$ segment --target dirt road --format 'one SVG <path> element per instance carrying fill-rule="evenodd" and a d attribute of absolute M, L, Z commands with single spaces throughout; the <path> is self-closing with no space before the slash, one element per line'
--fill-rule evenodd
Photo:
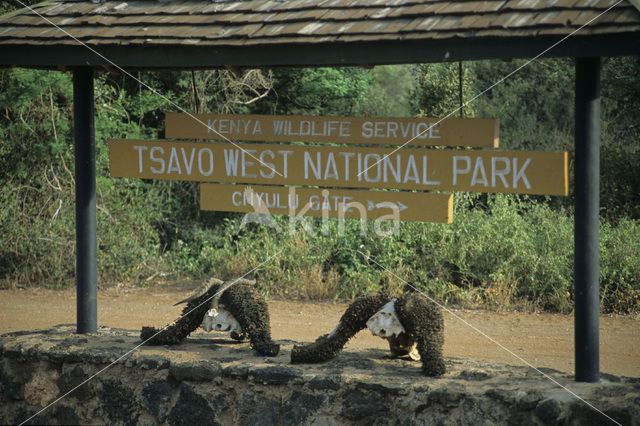
<path fill-rule="evenodd" d="M 536 367 L 549 367 L 570 373 L 574 372 L 573 331 L 573 316 L 549 314 L 500 313 L 480 311 L 458 311 L 451 313 L 445 312 L 445 356 L 497 361 L 508 364 L 519 365 L 523 363 L 505 349 L 507 349 Z M 194 287 L 195 283 L 177 283 L 169 285 L 159 285 L 148 288 L 111 288 L 99 291 L 98 300 L 98 325 L 136 330 L 145 325 L 162 326 L 178 317 L 182 307 L 173 307 L 173 303 L 189 295 Z M 75 290 L 58 291 L 37 289 L 0 290 L 0 332 L 45 328 L 58 324 L 75 323 Z M 313 341 L 319 335 L 330 332 L 334 328 L 348 304 L 340 303 L 285 301 L 269 300 L 273 339 L 288 339 L 304 342 Z M 640 319 L 620 316 L 602 316 L 600 322 L 600 355 L 602 372 L 640 378 Z M 387 347 L 386 342 L 364 330 L 347 344 L 352 347 Z M 487 335 L 482 335 L 471 327 L 471 325 Z"/>

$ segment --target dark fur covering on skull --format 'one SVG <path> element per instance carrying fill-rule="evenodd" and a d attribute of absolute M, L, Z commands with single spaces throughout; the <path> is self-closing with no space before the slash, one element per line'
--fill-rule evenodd
<path fill-rule="evenodd" d="M 336 328 L 332 333 L 321 336 L 313 343 L 306 345 L 295 345 L 291 353 L 291 361 L 294 363 L 318 363 L 327 361 L 335 357 L 343 348 L 346 343 L 359 331 L 365 328 L 367 320 L 372 316 L 389 301 L 389 296 L 383 293 L 369 295 L 358 298 L 349 306 L 341 318 Z"/>
<path fill-rule="evenodd" d="M 417 293 L 407 293 L 397 299 L 395 305 L 396 313 L 400 322 L 417 343 L 417 347 L 421 360 L 423 373 L 428 376 L 434 376 L 443 375 L 446 371 L 442 350 L 444 343 L 444 322 L 441 309 L 435 304 L 423 296 Z"/>
<path fill-rule="evenodd" d="M 141 338 L 147 345 L 173 345 L 181 343 L 187 336 L 201 325 L 204 317 L 212 306 L 217 306 L 218 300 L 236 319 L 242 328 L 243 333 L 248 335 L 252 347 L 259 355 L 274 356 L 278 354 L 280 346 L 271 340 L 269 311 L 266 301 L 249 280 L 243 280 L 229 286 L 229 282 L 224 283 L 214 278 L 210 280 L 193 296 L 183 301 L 187 303 L 180 317 L 158 334 L 159 330 L 153 327 L 143 327 L 141 331 Z M 220 290 L 224 291 L 217 297 L 213 298 Z"/>
<path fill-rule="evenodd" d="M 444 374 L 446 370 L 443 358 L 442 349 L 444 342 L 444 322 L 440 308 L 420 294 L 408 292 L 395 299 L 395 310 L 399 320 L 406 331 L 407 338 L 417 341 L 417 349 L 421 359 L 423 373 L 428 376 L 436 376 Z M 393 299 L 386 293 L 377 293 L 358 298 L 349 306 L 341 318 L 337 327 L 332 333 L 321 336 L 314 342 L 306 345 L 295 345 L 291 353 L 291 362 L 296 363 L 318 363 L 327 361 L 335 357 L 342 349 L 349 339 L 359 331 L 367 327 L 366 322 L 386 304 Z"/>

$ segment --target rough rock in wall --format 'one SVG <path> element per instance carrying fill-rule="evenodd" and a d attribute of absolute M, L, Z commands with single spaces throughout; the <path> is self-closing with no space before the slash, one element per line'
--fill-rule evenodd
<path fill-rule="evenodd" d="M 0 336 L 0 424 L 18 424 L 30 418 L 31 424 L 80 424 L 93 423 L 121 425 L 136 424 L 256 424 L 271 425 L 326 424 L 566 424 L 607 424 L 606 418 L 530 368 L 445 357 L 447 373 L 439 377 L 424 377 L 420 362 L 388 358 L 388 350 L 376 349 L 362 350 L 346 349 L 337 357 L 323 364 L 291 365 L 289 358 L 294 342 L 281 342 L 282 349 L 277 357 L 258 356 L 247 343 L 213 338 L 207 333 L 192 333 L 188 342 L 167 348 L 143 346 L 124 358 L 118 359 L 140 343 L 136 331 L 101 329 L 96 335 L 76 335 L 74 327 L 57 327 L 49 330 L 9 333 Z M 548 369 L 542 370 L 623 425 L 640 425 L 640 379 L 603 375 L 601 384 L 575 383 L 571 375 Z M 30 417 L 61 396 L 61 400 L 35 417 Z"/>

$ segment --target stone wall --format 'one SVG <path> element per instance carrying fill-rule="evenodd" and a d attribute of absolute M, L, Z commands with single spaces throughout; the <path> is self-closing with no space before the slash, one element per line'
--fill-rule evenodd
<path fill-rule="evenodd" d="M 606 418 L 533 369 L 452 358 L 446 358 L 448 373 L 438 379 L 421 376 L 418 362 L 389 358 L 387 352 L 380 350 L 345 350 L 333 361 L 319 365 L 293 365 L 288 362 L 293 341 L 281 341 L 281 353 L 275 358 L 258 357 L 247 344 L 196 333 L 182 345 L 171 347 L 141 347 L 131 352 L 140 342 L 135 331 L 101 329 L 96 335 L 76 335 L 72 326 L 60 326 L 52 329 L 0 335 L 0 424 L 20 424 L 51 404 L 28 422 L 40 424 L 161 424 L 178 425 L 239 424 L 243 425 L 424 424 L 608 424 Z M 570 375 L 544 368 L 546 374 L 622 424 L 640 426 L 640 379 L 605 376 L 600 384 L 575 383 Z"/>

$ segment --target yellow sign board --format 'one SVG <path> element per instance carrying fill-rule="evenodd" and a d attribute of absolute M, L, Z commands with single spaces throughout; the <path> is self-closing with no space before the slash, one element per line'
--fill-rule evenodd
<path fill-rule="evenodd" d="M 110 140 L 111 176 L 189 181 L 360 188 L 398 189 L 427 191 L 457 191 L 559 195 L 568 195 L 568 154 L 564 152 L 534 152 L 427 149 L 404 149 L 348 147 L 221 143 L 127 140 Z"/>
<path fill-rule="evenodd" d="M 214 184 L 201 184 L 200 189 L 200 205 L 202 210 L 238 212 L 246 213 L 250 212 L 276 214 L 287 214 L 293 216 L 309 216 L 341 218 L 384 219 L 394 220 L 451 223 L 453 216 L 453 196 L 449 194 L 439 194 L 408 192 L 349 190 L 314 188 L 300 188 L 257 185 L 253 186 Z"/>
<path fill-rule="evenodd" d="M 173 139 L 228 139 L 234 141 L 289 142 L 308 142 L 348 144 L 402 145 L 408 142 L 407 146 L 461 146 L 497 148 L 499 140 L 499 121 L 495 119 L 473 118 L 449 118 L 441 121 L 433 118 L 380 118 L 283 116 L 261 115 L 230 115 L 166 113 L 165 137 Z"/>

